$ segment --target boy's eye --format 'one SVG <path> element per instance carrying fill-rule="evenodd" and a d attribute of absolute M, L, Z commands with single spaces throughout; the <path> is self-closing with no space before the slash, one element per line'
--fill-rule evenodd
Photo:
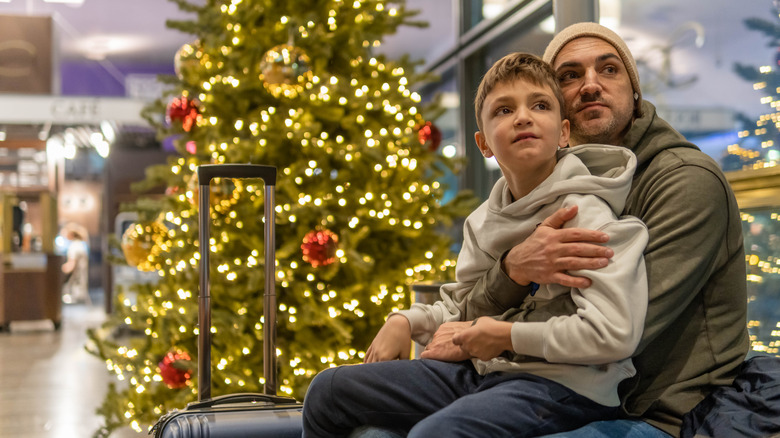
<path fill-rule="evenodd" d="M 502 106 L 504 107 L 500 107 L 495 110 L 494 115 L 502 115 L 509 114 L 512 112 L 511 111 L 508 107 Z"/>
<path fill-rule="evenodd" d="M 543 102 L 538 102 L 532 107 L 535 109 L 544 111 L 549 109 L 550 107 L 550 105 L 546 102 L 545 102 L 541 101 Z"/>

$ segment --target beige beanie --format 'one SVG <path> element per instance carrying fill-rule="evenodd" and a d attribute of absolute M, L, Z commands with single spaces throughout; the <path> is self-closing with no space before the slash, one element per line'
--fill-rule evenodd
<path fill-rule="evenodd" d="M 641 106 L 642 96 L 637 65 L 630 51 L 621 37 L 611 30 L 599 24 L 591 22 L 581 22 L 568 26 L 557 34 L 549 44 L 546 49 L 543 56 L 544 61 L 553 64 L 555 59 L 562 48 L 568 43 L 576 38 L 585 37 L 594 37 L 599 38 L 607 42 L 615 48 L 622 60 L 628 73 L 634 94 L 635 102 L 635 116 L 641 117 Z"/>

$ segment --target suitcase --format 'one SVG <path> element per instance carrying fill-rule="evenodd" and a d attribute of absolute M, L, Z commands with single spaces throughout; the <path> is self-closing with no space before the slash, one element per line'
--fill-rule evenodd
<path fill-rule="evenodd" d="M 201 259 L 200 270 L 199 316 L 198 355 L 198 401 L 188 404 L 184 410 L 174 410 L 164 415 L 153 428 L 156 438 L 233 438 L 252 437 L 299 438 L 302 433 L 302 404 L 292 398 L 277 395 L 276 347 L 275 244 L 274 214 L 276 175 L 276 168 L 271 166 L 235 164 L 203 165 L 197 168 L 199 191 L 199 239 Z M 264 393 L 239 393 L 211 398 L 211 332 L 202 328 L 211 326 L 211 303 L 209 273 L 209 229 L 210 225 L 209 184 L 213 178 L 262 178 L 265 184 L 264 232 L 266 269 L 264 299 L 264 372 L 265 380 Z"/>

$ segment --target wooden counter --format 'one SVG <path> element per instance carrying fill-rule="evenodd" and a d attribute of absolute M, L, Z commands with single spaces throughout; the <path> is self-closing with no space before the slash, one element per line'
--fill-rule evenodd
<path fill-rule="evenodd" d="M 36 320 L 50 319 L 57 330 L 60 326 L 62 317 L 62 289 L 63 275 L 61 269 L 64 260 L 63 256 L 48 254 L 32 254 L 0 254 L 0 328 L 7 331 L 12 321 Z"/>

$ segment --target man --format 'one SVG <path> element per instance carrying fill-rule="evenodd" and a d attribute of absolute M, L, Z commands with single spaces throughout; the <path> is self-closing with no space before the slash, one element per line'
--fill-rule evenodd
<path fill-rule="evenodd" d="M 649 285 L 649 303 L 643 336 L 633 358 L 638 374 L 620 386 L 623 410 L 634 419 L 600 422 L 562 436 L 678 436 L 683 416 L 719 385 L 730 385 L 747 352 L 745 262 L 740 217 L 735 198 L 718 165 L 657 116 L 653 105 L 642 101 L 636 64 L 624 42 L 617 34 L 595 23 L 577 23 L 561 31 L 546 48 L 544 60 L 551 63 L 561 84 L 571 126 L 570 146 L 593 142 L 627 146 L 637 155 L 638 164 L 624 213 L 640 218 L 649 228 L 649 243 L 645 253 Z M 586 230 L 561 228 L 576 212 L 561 210 L 546 220 L 529 239 L 507 252 L 483 278 L 482 288 L 471 293 L 473 304 L 506 303 L 528 293 L 531 284 L 557 283 L 577 287 L 587 286 L 590 280 L 567 273 L 577 269 L 596 269 L 612 254 L 595 244 L 605 236 Z M 446 335 L 430 350 L 447 351 Z"/>

